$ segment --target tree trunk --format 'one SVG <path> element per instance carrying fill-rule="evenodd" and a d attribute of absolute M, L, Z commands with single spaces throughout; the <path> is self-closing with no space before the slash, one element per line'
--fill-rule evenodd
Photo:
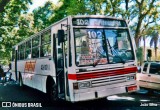
<path fill-rule="evenodd" d="M 128 6 L 129 0 L 125 0 L 126 6 L 125 5 L 126 11 L 128 11 Z"/>
<path fill-rule="evenodd" d="M 149 56 L 146 55 L 146 39 L 147 38 L 143 37 L 144 44 L 143 53 L 144 58 L 143 59 L 144 61 L 148 59 L 145 59 Z"/>
<path fill-rule="evenodd" d="M 135 40 L 136 48 L 140 47 L 139 46 L 139 37 L 135 37 Z"/>
<path fill-rule="evenodd" d="M 139 45 L 139 40 L 141 36 L 140 33 L 141 26 L 142 22 L 142 18 L 140 16 L 139 19 L 135 33 L 135 40 L 137 48 L 139 46 L 138 43 Z"/>

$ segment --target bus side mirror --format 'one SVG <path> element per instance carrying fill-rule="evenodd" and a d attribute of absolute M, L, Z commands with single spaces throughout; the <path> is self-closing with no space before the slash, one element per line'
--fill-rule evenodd
<path fill-rule="evenodd" d="M 64 36 L 65 38 L 64 30 L 60 29 L 62 30 L 58 30 L 58 36 L 57 34 L 58 38 L 58 45 L 63 42 L 64 42 Z"/>

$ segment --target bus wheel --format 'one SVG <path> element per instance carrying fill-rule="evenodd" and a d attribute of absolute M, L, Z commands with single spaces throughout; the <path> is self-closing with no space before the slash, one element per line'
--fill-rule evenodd
<path fill-rule="evenodd" d="M 20 74 L 19 82 L 19 86 L 22 87 L 23 87 L 23 83 L 22 76 Z"/>
<path fill-rule="evenodd" d="M 51 102 L 54 102 L 58 100 L 57 93 L 57 88 L 55 83 L 51 82 L 52 83 L 48 85 L 48 88 L 47 93 Z"/>

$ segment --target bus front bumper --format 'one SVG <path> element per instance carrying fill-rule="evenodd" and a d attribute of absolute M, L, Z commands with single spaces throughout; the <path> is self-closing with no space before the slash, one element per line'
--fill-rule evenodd
<path fill-rule="evenodd" d="M 91 91 L 86 92 L 74 93 L 74 101 L 72 102 L 83 101 L 92 100 L 102 98 L 104 98 L 111 95 L 119 94 L 129 92 L 133 92 L 138 90 L 140 88 L 136 85 L 131 85 L 129 86 L 116 87 L 112 88 L 105 88 L 97 90 Z"/>

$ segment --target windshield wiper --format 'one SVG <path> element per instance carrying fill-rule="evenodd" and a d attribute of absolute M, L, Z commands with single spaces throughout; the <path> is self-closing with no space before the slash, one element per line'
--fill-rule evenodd
<path fill-rule="evenodd" d="M 109 41 L 108 38 L 106 38 L 107 42 L 113 56 L 115 54 L 114 58 L 115 57 L 117 57 L 122 61 L 118 63 L 121 63 L 125 64 L 127 62 L 117 53 L 119 52 L 115 52 L 117 51 L 111 46 Z"/>
<path fill-rule="evenodd" d="M 95 62 L 93 62 L 93 67 L 96 67 L 101 60 L 102 58 L 106 58 L 108 63 L 108 56 L 107 55 L 108 54 L 108 49 L 107 49 L 107 42 L 106 42 L 106 37 L 105 37 L 104 31 L 102 33 L 103 36 L 102 36 L 102 47 L 104 52 L 99 52 L 99 54 L 100 55 L 99 57 L 98 60 L 95 61 Z M 106 54 L 104 55 L 104 54 Z M 105 52 L 105 53 L 104 53 Z"/>

